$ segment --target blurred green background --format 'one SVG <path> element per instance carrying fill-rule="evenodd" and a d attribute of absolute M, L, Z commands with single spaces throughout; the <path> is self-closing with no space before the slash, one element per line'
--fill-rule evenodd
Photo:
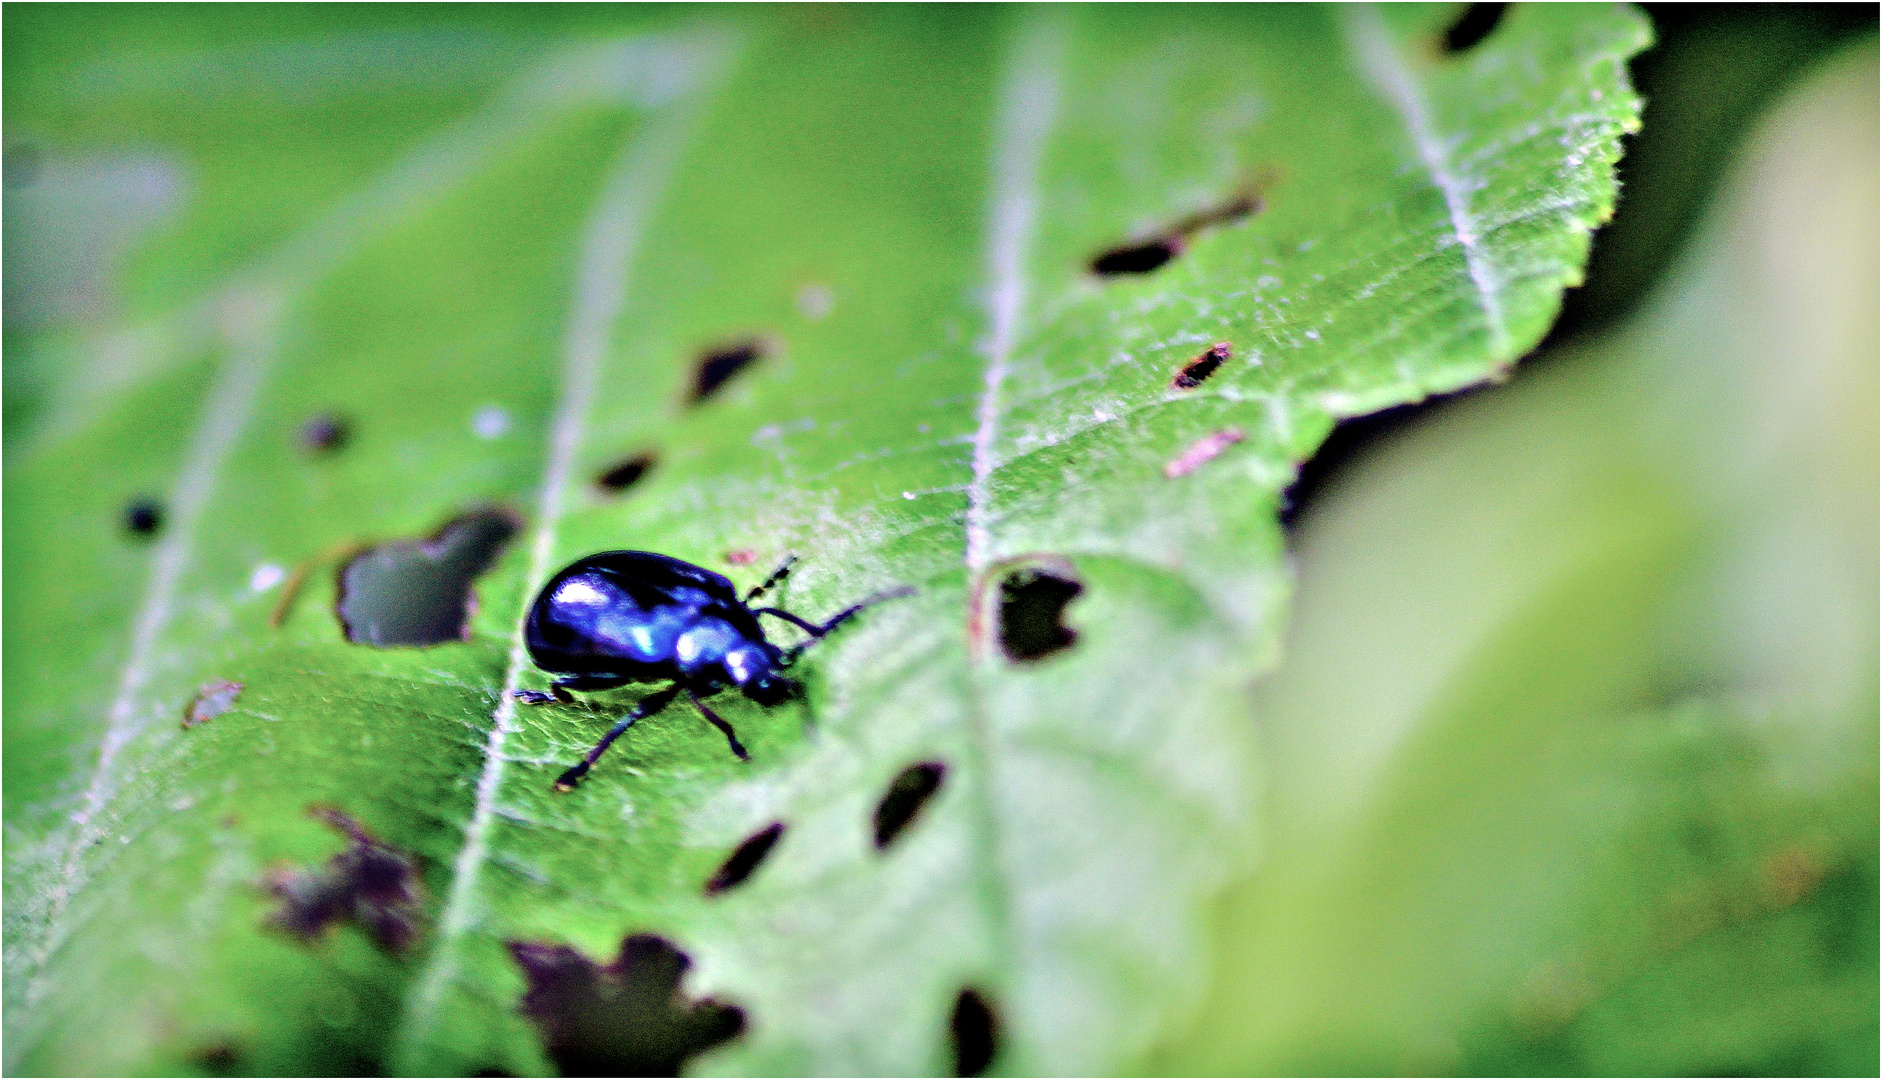
<path fill-rule="evenodd" d="M 1283 669 L 1255 690 L 1268 754 L 1264 867 L 1219 904 L 1213 990 L 1194 1030 L 1150 1058 L 1148 1072 L 1870 1074 L 1877 1072 L 1876 8 L 1866 5 L 1649 5 L 1659 42 L 1632 65 L 1648 108 L 1622 164 L 1623 201 L 1554 332 L 1508 384 L 1344 424 L 1303 472 L 1288 518 L 1301 585 Z M 13 5 L 6 9 L 4 432 L 8 452 L 80 404 L 60 394 L 78 361 L 74 330 L 168 311 L 196 282 L 278 245 L 307 200 L 341 190 L 420 119 L 448 120 L 545 41 L 579 27 L 672 23 L 673 9 L 572 6 Z M 383 111 L 322 108 L 351 90 L 311 79 L 287 113 L 276 96 L 241 92 L 257 72 L 217 61 L 217 45 L 286 41 L 336 30 L 384 32 L 360 63 L 408 73 L 409 88 Z M 164 143 L 76 161 L 60 149 L 139 116 L 163 97 Z M 238 171 L 245 154 L 290 178 L 270 200 L 231 177 L 195 176 L 184 158 L 193 145 L 241 148 L 213 158 Z M 118 43 L 196 50 L 203 69 L 188 79 L 112 62 Z M 77 64 L 109 110 L 47 108 L 39 80 Z M 220 92 L 196 111 L 175 109 L 209 80 Z M 223 215 L 216 192 L 239 192 L 243 213 Z M 8 493 L 9 515 L 34 512 Z"/>

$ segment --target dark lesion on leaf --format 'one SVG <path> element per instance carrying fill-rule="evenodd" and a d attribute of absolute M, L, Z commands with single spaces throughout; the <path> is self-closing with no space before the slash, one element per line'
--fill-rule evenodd
<path fill-rule="evenodd" d="M 1176 371 L 1171 380 L 1172 388 L 1182 390 L 1194 389 L 1199 386 L 1232 357 L 1232 345 L 1227 342 L 1218 342 Z"/>
<path fill-rule="evenodd" d="M 697 405 L 716 394 L 730 379 L 765 356 L 769 350 L 763 338 L 752 337 L 712 348 L 702 353 L 696 363 L 693 383 L 689 395 L 689 404 Z"/>
<path fill-rule="evenodd" d="M 298 441 L 306 452 L 316 455 L 330 454 L 342 449 L 351 438 L 352 424 L 346 416 L 336 412 L 325 412 L 313 416 L 303 423 L 298 433 Z"/>
<path fill-rule="evenodd" d="M 1090 272 L 1099 277 L 1147 274 L 1160 268 L 1182 253 L 1197 234 L 1210 227 L 1234 223 L 1260 212 L 1264 206 L 1263 197 L 1251 188 L 1235 193 L 1220 203 L 1188 215 L 1148 236 L 1103 251 L 1090 261 Z"/>
<path fill-rule="evenodd" d="M 716 895 L 741 884 L 761 865 L 784 832 L 785 826 L 780 822 L 774 822 L 745 840 L 705 884 L 705 895 Z"/>
<path fill-rule="evenodd" d="M 267 925 L 306 942 L 317 941 L 335 923 L 352 923 L 381 947 L 392 953 L 404 953 L 415 941 L 420 931 L 421 890 L 413 858 L 376 838 L 354 818 L 334 808 L 316 806 L 308 813 L 347 836 L 348 846 L 317 869 L 286 867 L 274 869 L 263 884 L 267 891 L 280 900 L 280 906 L 267 917 Z"/>
<path fill-rule="evenodd" d="M 657 455 L 651 451 L 644 451 L 620 460 L 606 467 L 595 478 L 596 487 L 609 494 L 620 494 L 641 480 L 658 462 Z"/>
<path fill-rule="evenodd" d="M 691 1057 L 740 1035 L 746 1024 L 742 1009 L 710 999 L 689 1000 L 679 983 L 691 960 L 669 941 L 648 933 L 626 937 L 615 960 L 602 966 L 566 945 L 510 940 L 506 945 L 528 982 L 519 1010 L 537 1029 L 547 1053 L 565 1076 L 676 1076 Z"/>
<path fill-rule="evenodd" d="M 160 531 L 163 521 L 163 507 L 157 500 L 147 497 L 137 497 L 125 505 L 123 512 L 123 527 L 132 536 L 140 538 L 150 538 Z"/>
<path fill-rule="evenodd" d="M 429 539 L 392 541 L 364 549 L 347 561 L 341 569 L 337 613 L 348 641 L 381 647 L 420 646 L 467 639 L 474 600 L 472 582 L 489 568 L 522 525 L 519 516 L 504 507 L 485 507 L 455 518 Z"/>
<path fill-rule="evenodd" d="M 1490 36 L 1502 21 L 1509 5 L 1505 3 L 1474 3 L 1468 5 L 1458 18 L 1447 28 L 1440 41 L 1442 54 L 1454 56 L 1471 50 Z"/>
<path fill-rule="evenodd" d="M 964 1077 L 983 1075 L 999 1052 L 1000 1027 L 997 1015 L 985 995 L 975 988 L 966 987 L 958 995 L 950 1024 L 954 1057 L 954 1075 Z"/>
<path fill-rule="evenodd" d="M 1063 623 L 1065 608 L 1083 592 L 1083 586 L 1073 574 L 1069 565 L 1055 567 L 1027 566 L 1012 571 L 1001 578 L 999 605 L 999 642 L 1008 659 L 1024 663 L 1037 662 L 1072 646 L 1078 637 L 1076 631 Z"/>
<path fill-rule="evenodd" d="M 946 773 L 946 767 L 942 762 L 928 761 L 908 766 L 897 775 L 880 802 L 874 816 L 875 846 L 885 850 L 911 823 L 940 787 Z"/>
<path fill-rule="evenodd" d="M 228 680 L 216 680 L 202 685 L 185 709 L 182 726 L 187 729 L 207 722 L 231 709 L 244 688 L 243 684 Z"/>

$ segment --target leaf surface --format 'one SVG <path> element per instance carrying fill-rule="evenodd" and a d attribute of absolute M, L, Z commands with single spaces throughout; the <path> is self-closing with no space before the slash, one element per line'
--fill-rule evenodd
<path fill-rule="evenodd" d="M 903 1074 L 953 1069 L 950 1018 L 968 988 L 997 1021 L 996 1072 L 1122 1071 L 1199 1005 L 1208 964 L 1206 902 L 1252 858 L 1256 751 L 1245 688 L 1271 662 L 1288 587 L 1275 513 L 1285 486 L 1335 418 L 1493 377 L 1540 337 L 1614 199 L 1612 164 L 1637 112 L 1622 66 L 1645 32 L 1627 9 L 1523 7 L 1466 54 L 1440 53 L 1448 8 L 784 12 L 658 15 L 656 26 L 424 39 L 458 59 L 398 122 L 410 145 L 339 135 L 384 105 L 362 88 L 410 74 L 330 34 L 294 60 L 327 96 L 253 87 L 236 97 L 258 141 L 189 139 L 200 102 L 141 92 L 121 115 L 91 116 L 76 102 L 84 67 L 46 61 L 21 124 L 155 140 L 193 168 L 199 207 L 227 205 L 239 225 L 188 212 L 126 265 L 128 309 L 104 330 L 38 330 L 26 418 L 9 429 L 8 1056 L 15 1071 L 540 1072 L 554 1068 L 518 1005 L 527 987 L 507 942 L 570 947 L 601 965 L 637 932 L 667 936 L 692 958 L 683 989 L 744 1010 L 743 1036 L 691 1061 L 702 1072 Z M 643 688 L 576 707 L 522 707 L 509 691 L 542 685 L 517 636 L 522 607 L 556 567 L 619 546 L 664 552 L 752 584 L 787 553 L 802 559 L 777 602 L 816 619 L 891 586 L 911 586 L 805 654 L 806 701 L 770 709 L 719 697 L 754 759 L 741 765 L 682 702 L 633 729 L 574 794 L 549 784 Z M 338 547 L 423 536 L 488 503 L 520 513 L 527 525 L 478 583 L 466 640 L 418 650 L 349 644 L 332 615 Z M 333 807 L 421 868 L 425 929 L 403 954 L 346 925 L 310 944 L 267 928 L 269 867 L 321 867 L 346 844 L 309 806 Z M 1027 663 L 1002 651 L 1003 581 L 1040 568 L 1076 584 L 1069 647 Z M 286 54 L 237 38 L 197 53 L 128 52 L 122 67 L 163 85 L 192 62 L 276 73 Z M 939 787 L 886 848 L 875 844 L 878 804 L 909 765 L 941 764 Z M 163 530 L 145 547 L 115 530 L 127 494 L 166 491 Z M 739 885 L 705 889 L 740 843 L 780 822 L 782 835 Z M 695 403 L 700 358 L 744 342 L 759 358 Z M 231 709 L 185 731 L 178 721 L 198 686 L 242 683 Z M 267 167 L 295 139 L 319 146 L 331 187 Z M 1168 261 L 1144 273 L 1096 275 L 1095 259 L 1160 244 Z M 345 446 L 314 451 L 296 433 L 323 414 L 347 418 Z M 1230 358 L 1189 389 L 1172 376 L 1222 341 Z M 268 625 L 292 569 L 317 566 L 278 630 Z M 646 465 L 622 491 L 596 481 L 635 457 Z M 291 214 L 281 190 L 325 191 Z M 171 269 L 201 290 L 175 300 Z"/>

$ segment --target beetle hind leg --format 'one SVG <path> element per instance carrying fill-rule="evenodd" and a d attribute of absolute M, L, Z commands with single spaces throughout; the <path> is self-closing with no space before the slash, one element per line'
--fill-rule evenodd
<path fill-rule="evenodd" d="M 612 689 L 625 685 L 630 680 L 612 675 L 567 676 L 554 681 L 547 692 L 520 688 L 512 691 L 513 696 L 525 704 L 540 705 L 556 702 L 568 704 L 574 701 L 571 691 L 596 691 Z"/>

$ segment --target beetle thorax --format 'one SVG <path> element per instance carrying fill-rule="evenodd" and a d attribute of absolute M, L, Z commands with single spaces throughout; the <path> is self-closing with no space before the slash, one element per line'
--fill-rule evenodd
<path fill-rule="evenodd" d="M 721 617 L 700 616 L 675 639 L 674 654 L 678 666 L 689 680 L 733 685 L 742 688 L 755 679 L 770 672 L 775 665 L 774 651 L 761 642 L 754 642 Z"/>

